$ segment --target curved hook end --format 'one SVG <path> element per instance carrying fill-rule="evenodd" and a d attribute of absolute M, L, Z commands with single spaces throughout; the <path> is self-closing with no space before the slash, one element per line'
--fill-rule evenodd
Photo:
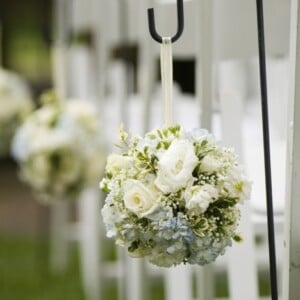
<path fill-rule="evenodd" d="M 154 40 L 160 43 L 162 43 L 162 38 L 157 32 L 155 26 L 155 22 L 154 9 L 152 8 L 150 8 L 147 10 L 148 14 L 148 19 L 149 31 L 151 35 Z"/>
<path fill-rule="evenodd" d="M 171 39 L 172 43 L 178 40 L 182 34 L 183 33 L 184 25 L 184 15 L 183 4 L 183 0 L 177 0 L 177 14 L 178 28 L 176 33 Z M 148 12 L 148 19 L 149 31 L 151 35 L 154 40 L 160 43 L 162 43 L 163 39 L 157 32 L 155 26 L 155 22 L 154 9 L 149 7 Z"/>
<path fill-rule="evenodd" d="M 184 13 L 183 0 L 177 0 L 177 18 L 178 26 L 176 34 L 172 37 L 171 41 L 174 42 L 178 40 L 182 34 L 184 29 Z"/>

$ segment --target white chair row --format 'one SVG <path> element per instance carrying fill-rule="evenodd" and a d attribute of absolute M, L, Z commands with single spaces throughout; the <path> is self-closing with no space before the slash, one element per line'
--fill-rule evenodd
<path fill-rule="evenodd" d="M 248 85 L 245 69 L 245 60 L 256 55 L 256 44 L 255 6 L 247 1 L 230 0 L 225 3 L 221 1 L 193 1 L 185 1 L 186 25 L 184 35 L 174 46 L 174 56 L 183 59 L 187 57 L 194 57 L 196 61 L 197 100 L 178 94 L 177 111 L 174 117 L 182 123 L 187 122 L 187 127 L 204 126 L 215 131 L 228 144 L 238 149 L 246 163 L 251 155 L 250 167 L 261 153 L 261 144 L 254 150 L 243 138 L 245 134 L 259 134 L 259 129 L 255 133 L 241 130 L 241 123 L 247 124 L 243 117 Z M 154 60 L 157 56 L 159 46 L 151 40 L 147 27 L 146 10 L 152 2 L 131 0 L 128 5 L 128 15 L 132 16 L 128 34 L 130 40 L 137 41 L 140 49 L 139 78 L 140 93 L 135 99 L 143 99 L 138 101 L 131 99 L 128 114 L 136 116 L 128 126 L 133 131 L 141 132 L 161 123 L 159 119 L 153 120 L 153 116 L 158 116 L 153 98 L 154 82 Z M 89 96 L 91 74 L 101 81 L 100 95 L 105 95 L 103 87 L 108 69 L 107 61 L 110 47 L 123 39 L 114 25 L 120 19 L 116 13 L 119 3 L 115 1 L 91 1 L 91 6 L 102 10 L 89 12 L 94 16 L 90 25 L 95 30 L 97 50 L 97 65 L 101 72 L 98 78 L 91 65 L 91 57 L 95 57 L 83 49 L 77 49 L 76 62 L 81 72 L 70 72 L 79 75 L 72 79 L 74 85 L 72 91 L 75 96 Z M 241 246 L 235 246 L 227 257 L 231 299 L 236 300 L 245 299 L 253 300 L 258 298 L 255 235 L 265 236 L 265 210 L 251 202 L 256 212 L 261 211 L 251 216 L 249 204 L 244 207 L 241 229 L 244 233 L 246 242 Z M 100 299 L 101 268 L 105 270 L 105 265 L 99 258 L 101 251 L 98 242 L 101 238 L 99 227 L 100 216 L 99 197 L 91 192 L 90 196 L 86 195 L 79 204 L 80 220 L 77 232 L 80 232 L 83 277 L 87 298 L 93 300 Z M 289 1 L 279 0 L 272 0 L 277 3 L 268 3 L 266 9 L 268 26 L 267 27 L 270 38 L 270 54 L 286 55 L 288 12 Z M 130 268 L 126 270 L 128 276 L 115 277 L 121 279 L 120 296 L 124 299 L 137 300 L 141 299 L 141 288 L 144 276 L 152 276 L 151 270 L 144 269 L 142 264 L 125 258 L 125 263 L 120 264 Z M 165 271 L 166 299 L 172 300 L 193 298 L 189 279 L 196 269 L 183 267 Z M 115 73 L 120 77 L 116 95 L 118 99 L 111 99 L 101 104 L 111 125 L 110 129 L 117 128 L 119 121 L 127 117 L 122 115 L 120 99 L 126 99 L 124 69 Z M 176 27 L 176 9 L 173 1 L 157 1 L 156 12 L 157 21 L 161 32 L 172 32 Z M 196 268 L 200 286 L 197 299 L 208 300 L 213 299 L 213 269 L 209 268 Z M 255 192 L 259 203 L 264 202 L 263 188 Z M 220 113 L 212 117 L 213 103 L 217 103 Z M 237 60 L 242 62 L 219 64 L 224 58 Z M 213 89 L 214 85 L 218 87 L 219 103 Z M 279 110 L 284 104 L 277 98 Z M 100 21 L 95 17 L 99 13 L 102 17 Z M 212 75 L 216 73 L 220 74 L 219 79 Z M 253 156 L 251 149 L 259 152 Z M 219 263 L 214 268 L 222 268 Z M 62 254 L 67 251 L 61 248 Z M 95 92 L 96 83 L 92 88 Z M 272 85 L 278 88 L 280 84 Z M 216 129 L 219 123 L 219 133 Z M 59 245 L 65 244 L 60 240 Z M 188 122 L 184 117 L 188 115 Z M 116 120 L 115 125 L 110 122 Z M 150 115 L 151 108 L 154 113 Z M 124 278 L 128 279 L 122 284 Z M 184 115 L 178 114 L 184 111 Z M 278 221 L 280 226 L 282 219 Z M 241 277 L 241 273 L 246 275 Z"/>

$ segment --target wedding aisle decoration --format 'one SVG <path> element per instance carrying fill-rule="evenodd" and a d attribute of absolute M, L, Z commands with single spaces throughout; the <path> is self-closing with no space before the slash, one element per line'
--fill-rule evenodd
<path fill-rule="evenodd" d="M 224 254 L 226 247 L 231 246 L 233 240 L 238 242 L 243 239 L 237 231 L 240 215 L 239 204 L 249 198 L 251 186 L 242 169 L 233 150 L 219 145 L 213 136 L 205 130 L 197 129 L 187 132 L 180 125 L 173 125 L 154 130 L 148 133 L 144 137 L 136 136 L 131 137 L 121 127 L 120 132 L 120 154 L 112 154 L 108 157 L 105 171 L 105 175 L 100 184 L 101 189 L 108 193 L 102 210 L 102 214 L 106 228 L 107 236 L 115 239 L 117 245 L 126 247 L 131 257 L 145 257 L 149 262 L 158 266 L 169 267 L 183 263 L 203 265 L 213 262 L 219 255 Z"/>
<path fill-rule="evenodd" d="M 15 131 L 33 109 L 33 103 L 28 89 L 26 85 L 20 77 L 14 73 L 0 68 L 0 137 L 0 157 L 4 157 L 8 156 L 10 152 L 11 142 Z"/>
<path fill-rule="evenodd" d="M 84 188 L 97 182 L 103 171 L 105 160 L 105 154 L 103 144 L 103 136 L 100 124 L 100 118 L 94 106 L 86 102 L 75 100 L 70 100 L 63 102 L 59 101 L 53 94 L 48 94 L 43 97 L 44 105 L 39 109 L 35 111 L 17 131 L 13 141 L 12 150 L 13 155 L 20 165 L 20 175 L 22 179 L 30 185 L 39 197 L 37 198 L 47 201 L 53 201 L 59 199 L 72 199 L 77 197 Z"/>

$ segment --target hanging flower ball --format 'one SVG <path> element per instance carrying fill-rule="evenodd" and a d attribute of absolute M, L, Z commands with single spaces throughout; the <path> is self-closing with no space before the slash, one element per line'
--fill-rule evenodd
<path fill-rule="evenodd" d="M 19 76 L 14 73 L 0 68 L 0 137 L 0 157 L 5 157 L 9 155 L 11 144 L 12 138 L 16 130 L 33 109 L 33 102 L 30 95 L 29 90 L 24 81 Z"/>
<path fill-rule="evenodd" d="M 211 134 L 204 130 L 199 129 L 188 132 L 178 125 L 155 130 L 142 137 L 137 136 L 130 138 L 126 132 L 121 128 L 120 133 L 121 154 L 112 154 L 107 158 L 106 173 L 100 184 L 101 189 L 108 193 L 102 210 L 102 214 L 106 228 L 107 236 L 114 238 L 117 244 L 127 248 L 130 255 L 134 257 L 145 257 L 150 262 L 158 266 L 169 267 L 183 263 L 204 265 L 212 262 L 220 255 L 224 254 L 226 247 L 231 246 L 233 240 L 240 241 L 242 237 L 236 232 L 240 216 L 239 204 L 249 198 L 251 186 L 238 162 L 233 150 L 219 145 Z"/>
<path fill-rule="evenodd" d="M 20 165 L 20 174 L 22 179 L 29 184 L 38 195 L 40 199 L 51 201 L 61 199 L 76 198 L 85 187 L 96 183 L 104 168 L 105 158 L 103 136 L 100 124 L 100 118 L 95 108 L 90 104 L 82 101 L 72 100 L 61 103 L 53 96 L 46 95 L 44 99 L 46 103 L 39 109 L 35 111 L 17 131 L 13 141 L 12 150 L 13 155 Z"/>

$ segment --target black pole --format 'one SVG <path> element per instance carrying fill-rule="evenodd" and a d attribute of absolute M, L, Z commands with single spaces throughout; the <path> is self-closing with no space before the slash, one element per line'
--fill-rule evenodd
<path fill-rule="evenodd" d="M 267 79 L 266 72 L 266 60 L 265 47 L 264 24 L 263 0 L 256 0 L 257 17 L 258 37 L 259 59 L 261 98 L 262 119 L 263 129 L 264 156 L 265 168 L 266 201 L 267 207 L 268 238 L 269 246 L 270 279 L 271 287 L 271 294 L 272 300 L 278 300 L 277 276 L 275 240 L 274 219 L 273 211 L 272 188 L 271 163 L 270 154 L 269 122 L 268 109 Z"/>

